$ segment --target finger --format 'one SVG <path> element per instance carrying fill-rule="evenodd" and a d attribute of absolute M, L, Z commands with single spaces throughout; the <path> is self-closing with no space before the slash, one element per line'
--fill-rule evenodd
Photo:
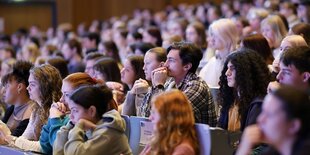
<path fill-rule="evenodd" d="M 156 72 L 164 70 L 166 70 L 166 67 L 160 67 L 155 69 L 151 72 Z"/>
<path fill-rule="evenodd" d="M 148 82 L 147 81 L 142 79 L 141 82 L 141 83 L 148 84 Z"/>
<path fill-rule="evenodd" d="M 58 108 L 57 103 L 54 103 L 50 106 L 57 109 Z"/>
<path fill-rule="evenodd" d="M 62 111 L 61 110 L 63 109 L 64 103 L 60 102 L 57 102 L 57 106 L 58 110 Z"/>
<path fill-rule="evenodd" d="M 66 106 L 63 104 L 61 104 L 60 108 L 61 106 L 61 112 L 65 112 L 66 110 Z"/>
<path fill-rule="evenodd" d="M 134 84 L 135 85 L 141 83 L 140 79 L 138 80 L 136 80 Z"/>
<path fill-rule="evenodd" d="M 53 105 L 52 104 L 51 109 L 55 109 L 59 110 L 57 105 Z"/>

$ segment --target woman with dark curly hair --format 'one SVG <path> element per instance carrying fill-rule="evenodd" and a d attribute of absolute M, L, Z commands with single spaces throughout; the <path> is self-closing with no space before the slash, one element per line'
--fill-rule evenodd
<path fill-rule="evenodd" d="M 256 123 L 256 119 L 261 111 L 261 107 L 263 99 L 266 94 L 267 87 L 270 80 L 270 73 L 264 60 L 258 53 L 246 48 L 242 48 L 229 55 L 225 62 L 224 67 L 221 74 L 219 83 L 220 87 L 220 92 L 219 96 L 221 105 L 222 106 L 220 116 L 219 122 L 219 126 L 230 131 L 242 131 L 248 125 Z"/>

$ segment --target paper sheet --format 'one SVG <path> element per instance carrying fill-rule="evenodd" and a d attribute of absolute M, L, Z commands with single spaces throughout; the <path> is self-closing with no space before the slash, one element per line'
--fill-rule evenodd
<path fill-rule="evenodd" d="M 149 143 L 151 140 L 153 133 L 153 124 L 152 122 L 142 121 L 140 123 L 140 142 L 138 142 L 142 145 L 145 145 Z"/>

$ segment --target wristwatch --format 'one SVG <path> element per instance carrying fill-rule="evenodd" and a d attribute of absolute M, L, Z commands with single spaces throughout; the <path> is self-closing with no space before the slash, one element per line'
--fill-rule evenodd
<path fill-rule="evenodd" d="M 156 89 L 164 89 L 164 85 L 160 84 L 154 87 Z"/>

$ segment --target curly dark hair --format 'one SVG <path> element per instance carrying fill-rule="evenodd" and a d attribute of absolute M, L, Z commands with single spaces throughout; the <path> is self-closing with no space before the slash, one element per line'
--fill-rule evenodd
<path fill-rule="evenodd" d="M 262 97 L 266 96 L 268 83 L 269 83 L 271 78 L 269 70 L 263 58 L 256 52 L 250 49 L 245 48 L 241 48 L 229 55 L 226 60 L 221 74 L 219 83 L 220 87 L 219 98 L 219 102 L 222 107 L 222 113 L 224 109 L 228 109 L 233 105 L 236 100 L 239 107 L 239 116 L 242 120 L 246 117 L 248 108 L 249 108 L 251 102 L 257 97 Z M 235 80 L 236 88 L 229 87 L 227 83 L 227 78 L 225 74 L 228 68 L 227 66 L 229 62 L 234 66 L 236 73 Z"/>

